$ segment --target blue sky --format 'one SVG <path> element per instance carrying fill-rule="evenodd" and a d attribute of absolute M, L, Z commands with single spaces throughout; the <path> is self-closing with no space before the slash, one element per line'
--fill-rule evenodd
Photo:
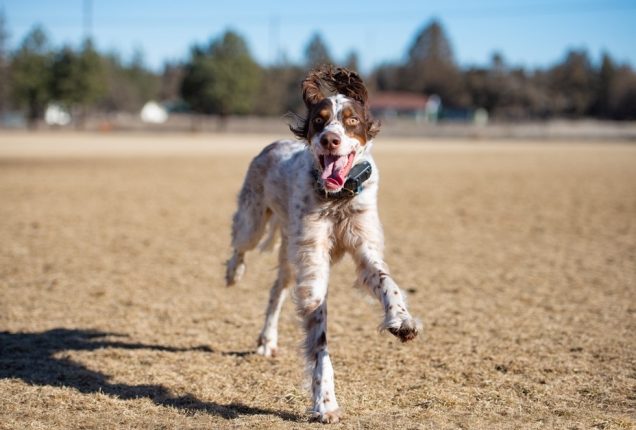
<path fill-rule="evenodd" d="M 615 60 L 636 65 L 636 0 L 493 0 L 471 1 L 467 0 L 425 1 L 408 0 L 394 1 L 341 1 L 322 0 L 318 2 L 236 0 L 227 1 L 200 0 L 0 0 L 0 9 L 4 9 L 10 36 L 10 47 L 16 47 L 34 23 L 43 24 L 55 45 L 80 43 L 84 33 L 83 6 L 87 1 L 92 5 L 92 34 L 100 50 L 118 52 L 126 59 L 136 50 L 143 51 L 146 64 L 156 69 L 160 68 L 164 60 L 185 60 L 191 44 L 205 42 L 231 28 L 246 37 L 252 53 L 261 64 L 268 64 L 284 55 L 290 61 L 302 60 L 305 45 L 312 34 L 318 31 L 322 34 L 335 58 L 341 59 L 354 49 L 359 55 L 363 72 L 383 62 L 402 59 L 416 32 L 434 17 L 440 19 L 451 40 L 456 60 L 462 66 L 487 64 L 494 51 L 502 52 L 507 63 L 529 67 L 547 66 L 561 59 L 568 48 L 586 48 L 595 61 L 605 49 Z"/>

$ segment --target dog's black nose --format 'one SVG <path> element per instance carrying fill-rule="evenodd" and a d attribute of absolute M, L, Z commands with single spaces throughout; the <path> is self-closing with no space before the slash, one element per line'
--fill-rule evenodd
<path fill-rule="evenodd" d="M 335 133 L 331 132 L 325 132 L 321 137 L 320 142 L 322 146 L 330 150 L 332 150 L 338 147 L 339 146 L 341 141 L 339 136 Z"/>

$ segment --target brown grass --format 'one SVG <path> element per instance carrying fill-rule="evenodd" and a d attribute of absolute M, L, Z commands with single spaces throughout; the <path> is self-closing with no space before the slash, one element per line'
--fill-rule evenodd
<path fill-rule="evenodd" d="M 269 138 L 220 136 L 119 136 L 3 134 L 0 143 L 0 428 L 320 428 L 307 420 L 308 397 L 302 385 L 302 364 L 298 350 L 300 334 L 291 302 L 284 304 L 279 358 L 271 360 L 253 355 L 276 262 L 273 254 L 249 255 L 246 279 L 230 290 L 223 286 L 223 264 L 229 253 L 229 222 L 247 162 Z M 380 209 L 386 233 L 388 263 L 401 286 L 409 292 L 411 309 L 427 327 L 423 339 L 404 345 L 389 335 L 375 332 L 381 318 L 379 306 L 351 286 L 354 277 L 349 259 L 335 268 L 331 280 L 329 338 L 339 399 L 347 417 L 335 428 L 635 428 L 636 419 L 636 146 L 613 144 L 475 144 L 470 142 L 426 143 L 379 138 L 375 154 L 382 173 Z"/>

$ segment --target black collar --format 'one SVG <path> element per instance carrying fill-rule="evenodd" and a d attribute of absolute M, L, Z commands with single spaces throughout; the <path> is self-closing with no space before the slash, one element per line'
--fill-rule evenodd
<path fill-rule="evenodd" d="M 334 200 L 351 198 L 359 194 L 363 189 L 363 183 L 371 177 L 372 169 L 371 164 L 367 161 L 363 161 L 353 166 L 341 190 L 335 193 L 329 193 L 322 186 L 320 178 L 320 173 L 316 168 L 311 172 L 314 179 L 314 188 L 319 196 L 328 199 L 332 199 Z"/>

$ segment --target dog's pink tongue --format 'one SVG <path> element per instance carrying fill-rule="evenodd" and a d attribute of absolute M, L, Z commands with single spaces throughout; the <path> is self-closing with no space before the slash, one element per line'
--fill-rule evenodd
<path fill-rule="evenodd" d="M 338 189 L 344 185 L 346 172 L 343 172 L 343 168 L 347 165 L 348 157 L 346 156 L 338 156 L 326 155 L 324 158 L 324 169 L 321 176 L 327 189 Z"/>

